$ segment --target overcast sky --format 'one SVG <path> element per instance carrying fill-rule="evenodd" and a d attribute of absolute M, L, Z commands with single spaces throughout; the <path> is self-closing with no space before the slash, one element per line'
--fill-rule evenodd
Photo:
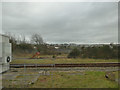
<path fill-rule="evenodd" d="M 66 2 L 68 3 L 62 2 L 54 3 L 56 2 L 50 2 L 42 3 L 44 2 L 38 3 L 27 3 L 23 2 L 25 3 L 3 3 L 2 6 L 2 23 L 3 29 L 2 27 L 3 32 L 10 32 L 18 35 L 20 35 L 18 34 L 25 35 L 28 39 L 31 34 L 36 33 L 40 33 L 43 38 L 45 42 L 50 43 L 105 43 L 118 42 L 118 3 L 112 2 L 95 2 L 84 3 L 80 2 Z"/>

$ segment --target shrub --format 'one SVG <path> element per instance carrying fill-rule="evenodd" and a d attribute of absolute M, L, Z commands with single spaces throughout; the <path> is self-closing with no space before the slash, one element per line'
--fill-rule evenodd
<path fill-rule="evenodd" d="M 69 53 L 68 58 L 75 58 L 79 57 L 80 53 L 80 51 L 76 48 L 75 48 Z"/>

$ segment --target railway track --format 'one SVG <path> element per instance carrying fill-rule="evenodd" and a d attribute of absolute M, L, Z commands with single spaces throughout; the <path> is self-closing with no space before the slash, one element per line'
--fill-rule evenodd
<path fill-rule="evenodd" d="M 44 67 L 62 67 L 60 68 L 65 67 L 119 67 L 120 65 L 120 63 L 83 63 L 79 64 L 10 64 L 10 68 L 25 68 L 23 67 L 27 68 L 31 68 Z"/>

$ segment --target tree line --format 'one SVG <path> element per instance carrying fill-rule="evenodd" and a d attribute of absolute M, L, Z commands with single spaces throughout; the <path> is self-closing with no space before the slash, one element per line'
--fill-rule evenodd
<path fill-rule="evenodd" d="M 77 46 L 73 46 L 65 45 L 67 46 L 60 45 L 58 50 L 56 50 L 54 45 L 50 45 L 44 42 L 44 41 L 40 34 L 32 34 L 29 38 L 29 39 L 28 41 L 26 37 L 22 35 L 19 37 L 17 37 L 17 36 L 13 34 L 8 33 L 6 34 L 10 39 L 10 43 L 12 43 L 12 51 L 13 55 L 18 53 L 19 55 L 19 53 L 24 54 L 32 54 L 38 52 L 42 53 L 40 54 L 52 55 L 61 54 L 65 52 L 65 50 L 67 50 L 68 58 L 85 58 L 102 59 L 117 59 L 120 55 L 119 51 L 120 49 L 118 44 L 112 44 L 112 43 L 108 45 L 105 44 L 101 46 L 101 45 L 92 46 L 88 45 L 88 47 L 83 46 L 81 47 Z M 70 49 L 74 48 L 73 49 L 73 50 Z"/>
<path fill-rule="evenodd" d="M 69 53 L 68 58 L 78 58 L 78 57 L 82 58 L 86 58 L 101 59 L 118 59 L 118 56 L 120 56 L 120 53 L 118 52 L 120 49 L 118 45 L 119 44 L 111 44 L 109 45 L 105 45 L 101 46 L 97 45 L 99 46 L 88 47 L 90 46 L 86 47 L 81 47 L 80 49 L 76 48 L 75 48 Z"/>

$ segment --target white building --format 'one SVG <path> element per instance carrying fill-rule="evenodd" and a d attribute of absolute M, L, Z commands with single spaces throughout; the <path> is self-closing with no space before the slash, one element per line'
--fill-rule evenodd
<path fill-rule="evenodd" d="M 11 54 L 12 56 L 11 49 L 11 43 L 9 43 L 9 37 L 5 36 L 0 34 L 0 73 L 4 72 L 8 70 L 9 70 L 9 65 L 12 59 Z"/>

